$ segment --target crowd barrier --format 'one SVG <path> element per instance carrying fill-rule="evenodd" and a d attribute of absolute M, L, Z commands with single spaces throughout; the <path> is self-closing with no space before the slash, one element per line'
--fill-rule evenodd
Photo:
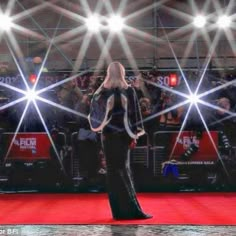
<path fill-rule="evenodd" d="M 153 178 L 164 179 L 166 173 L 175 174 L 173 169 L 164 173 L 163 170 L 166 165 L 174 165 L 179 171 L 179 176 L 174 176 L 180 179 L 186 175 L 188 169 L 195 170 L 208 171 L 212 176 L 219 171 L 219 165 L 221 169 L 230 167 L 232 173 L 236 172 L 235 158 L 236 146 L 232 147 L 230 153 L 226 153 L 220 142 L 218 131 L 202 132 L 200 137 L 198 133 L 191 131 L 184 131 L 180 132 L 174 131 L 158 131 L 154 133 L 152 142 L 151 143 L 147 134 L 146 134 L 139 139 L 136 146 L 130 152 L 130 163 L 134 172 L 141 171 L 138 175 L 145 175 L 145 173 L 140 173 L 144 170 L 150 174 L 148 178 L 152 175 Z M 46 132 L 34 133 L 2 133 L 0 143 L 1 158 L 0 181 L 2 183 L 8 181 L 11 174 L 24 167 L 25 173 L 28 173 L 27 178 L 31 179 L 38 174 L 37 169 L 41 169 L 43 173 L 48 175 L 49 177 L 56 173 L 51 170 L 58 169 L 70 178 L 72 182 L 79 184 L 81 173 L 81 162 L 82 156 L 87 154 L 81 154 L 78 148 L 79 141 L 78 138 L 78 132 L 73 132 L 70 136 L 68 141 L 64 132 L 52 131 L 50 138 Z M 194 144 L 198 148 L 193 151 L 189 151 Z M 188 156 L 184 155 L 188 152 Z"/>

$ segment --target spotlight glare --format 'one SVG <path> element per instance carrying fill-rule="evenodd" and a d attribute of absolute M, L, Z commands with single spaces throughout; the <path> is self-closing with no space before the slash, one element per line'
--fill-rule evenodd
<path fill-rule="evenodd" d="M 98 30 L 99 30 L 101 26 L 98 16 L 94 15 L 91 15 L 88 19 L 87 17 L 86 24 L 86 25 L 89 31 L 94 32 L 98 32 Z"/>
<path fill-rule="evenodd" d="M 200 15 L 199 15 L 195 17 L 193 23 L 195 26 L 195 27 L 200 28 L 204 27 L 206 23 L 206 18 L 204 16 Z"/>
<path fill-rule="evenodd" d="M 114 32 L 118 32 L 122 30 L 124 26 L 124 20 L 121 16 L 117 15 L 115 15 L 111 16 L 108 20 L 108 25 L 110 30 Z"/>
<path fill-rule="evenodd" d="M 33 102 L 31 101 L 35 101 L 38 96 L 35 90 L 31 89 L 27 91 L 25 95 L 26 95 L 27 100 Z"/>
<path fill-rule="evenodd" d="M 199 101 L 199 96 L 198 96 L 195 94 L 191 94 L 188 98 L 189 102 L 192 104 L 197 104 Z"/>
<path fill-rule="evenodd" d="M 12 25 L 12 21 L 10 17 L 6 15 L 2 14 L 0 14 L 0 29 L 4 30 L 8 30 L 10 29 Z"/>
<path fill-rule="evenodd" d="M 220 17 L 219 18 L 217 22 L 217 23 L 220 28 L 226 28 L 230 26 L 231 22 L 231 20 L 229 16 L 225 15 L 224 15 Z"/>

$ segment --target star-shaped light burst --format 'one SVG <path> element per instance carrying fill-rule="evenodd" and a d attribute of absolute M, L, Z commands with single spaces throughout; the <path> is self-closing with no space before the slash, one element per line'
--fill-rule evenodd
<path fill-rule="evenodd" d="M 200 118 L 219 157 L 224 168 L 224 164 L 215 145 L 200 109 L 199 103 L 215 110 L 220 109 L 231 115 L 233 114 L 223 109 L 204 100 L 204 97 L 216 91 L 229 86 L 231 82 L 205 92 L 199 93 L 199 89 L 204 78 L 210 60 L 219 40 L 219 33 L 218 31 L 212 43 L 206 29 L 202 31 L 209 47 L 209 53 L 206 57 L 202 75 L 200 77 L 199 83 L 195 91 L 192 91 L 184 72 L 171 44 L 169 37 L 188 32 L 192 29 L 192 16 L 169 7 L 165 6 L 168 0 L 162 0 L 149 5 L 123 18 L 119 17 L 126 6 L 126 0 L 121 0 L 118 10 L 115 14 L 109 1 L 98 1 L 95 10 L 96 15 L 105 6 L 110 15 L 113 14 L 113 18 L 101 19 L 107 21 L 107 25 L 112 29 L 108 33 L 107 39 L 105 41 L 98 30 L 101 28 L 100 22 L 96 19 L 87 18 L 50 2 L 44 2 L 37 6 L 26 10 L 19 0 L 15 2 L 24 10 L 13 17 L 14 22 L 28 16 L 39 30 L 41 34 L 18 25 L 10 23 L 12 28 L 24 34 L 26 33 L 36 38 L 45 40 L 49 46 L 38 74 L 35 85 L 31 88 L 29 86 L 19 63 L 22 53 L 13 33 L 6 32 L 9 36 L 7 43 L 8 47 L 17 67 L 23 81 L 26 89 L 20 89 L 6 84 L 0 83 L 0 85 L 10 89 L 23 95 L 14 101 L 0 107 L 0 111 L 23 101 L 27 101 L 12 141 L 7 152 L 6 159 L 16 136 L 24 119 L 30 104 L 34 106 L 47 133 L 63 170 L 65 171 L 58 152 L 40 110 L 37 101 L 43 102 L 73 114 L 87 118 L 86 115 L 44 98 L 41 94 L 64 83 L 70 81 L 86 72 L 78 74 L 81 64 L 81 59 L 85 56 L 91 40 L 93 32 L 90 32 L 88 29 L 95 31 L 98 44 L 101 50 L 101 54 L 96 66 L 97 71 L 102 68 L 104 59 L 108 63 L 113 60 L 109 52 L 113 42 L 113 38 L 118 36 L 124 52 L 130 65 L 134 70 L 138 70 L 138 66 L 123 32 L 133 35 L 138 39 L 142 39 L 154 44 L 167 42 L 178 67 L 188 92 L 181 92 L 155 83 L 150 81 L 145 82 L 171 92 L 183 98 L 181 102 L 165 109 L 145 119 L 143 122 L 147 121 L 182 106 L 188 105 L 186 115 L 179 131 L 179 135 L 184 128 L 192 107 L 196 107 Z M 165 32 L 164 37 L 159 38 L 155 36 L 129 26 L 124 24 L 126 21 L 158 7 L 165 9 L 181 18 L 188 19 L 191 21 L 189 24 L 168 34 Z M 38 90 L 37 87 L 42 71 L 53 46 L 66 60 L 73 68 L 72 76 L 49 86 Z M 55 35 L 60 24 L 60 19 L 57 25 L 53 36 L 51 37 L 44 31 L 37 21 L 33 18 L 32 14 L 46 7 L 48 7 L 62 15 L 79 22 L 83 22 L 83 25 L 60 35 Z M 65 55 L 57 44 L 65 40 L 69 41 L 73 37 L 79 35 L 84 32 L 87 34 L 83 38 L 82 44 L 74 65 L 71 60 Z M 235 47 L 231 39 L 232 35 L 230 28 L 229 18 L 223 17 L 219 21 L 220 26 L 228 27 L 226 37 L 228 37 L 232 50 L 236 51 Z M 198 33 L 194 31 L 184 53 L 184 58 L 188 57 Z M 94 16 L 86 1 L 81 1 L 82 6 L 85 10 L 87 16 Z M 202 27 L 205 25 L 205 19 L 201 18 L 195 18 L 195 22 Z M 205 1 L 203 8 L 205 11 L 209 3 L 209 1 Z M 194 2 L 192 3 L 195 13 L 199 12 Z M 164 30 L 160 17 L 158 16 L 160 24 Z M 104 29 L 110 28 L 108 27 L 101 27 Z M 10 13 L 10 8 L 6 10 Z M 175 143 L 173 150 L 177 144 Z M 9 6 L 14 5 L 9 3 Z M 231 9 L 227 9 L 227 12 Z"/>
<path fill-rule="evenodd" d="M 34 89 L 30 89 L 25 93 L 26 99 L 27 100 L 30 102 L 35 102 L 38 97 L 37 93 Z"/>
<path fill-rule="evenodd" d="M 188 97 L 188 99 L 189 103 L 195 105 L 200 102 L 199 95 L 198 95 L 194 93 L 192 95 L 191 93 Z"/>
<path fill-rule="evenodd" d="M 204 105 L 215 110 L 223 110 L 226 114 L 235 115 L 231 112 L 224 109 L 216 105 L 212 105 L 209 101 L 204 101 L 204 97 L 211 94 L 220 89 L 225 88 L 231 83 L 236 83 L 234 82 L 229 82 L 223 85 L 216 88 L 211 89 L 205 92 L 199 93 L 199 89 L 205 76 L 211 57 L 212 52 L 214 51 L 217 45 L 219 38 L 219 30 L 217 33 L 212 44 L 206 32 L 204 30 L 204 36 L 209 47 L 209 52 L 208 56 L 205 61 L 205 66 L 201 69 L 203 72 L 200 78 L 199 82 L 195 91 L 193 91 L 190 87 L 187 79 L 176 56 L 172 45 L 169 40 L 169 35 L 165 32 L 165 28 L 162 24 L 161 20 L 159 17 L 160 23 L 163 27 L 164 34 L 169 45 L 171 51 L 181 74 L 188 91 L 188 93 L 181 93 L 177 91 L 172 91 L 173 93 L 187 99 L 184 101 L 186 102 L 181 102 L 172 106 L 145 119 L 144 122 L 148 121 L 149 119 L 153 119 L 154 117 L 159 116 L 177 108 L 184 105 L 189 104 L 188 108 L 180 129 L 178 136 L 170 154 L 170 160 L 175 149 L 181 133 L 184 128 L 189 115 L 191 112 L 192 107 L 195 107 L 208 135 L 211 142 L 216 152 L 226 174 L 229 177 L 228 171 L 227 171 L 223 161 L 217 147 L 214 142 L 199 105 L 200 104 Z M 196 34 L 194 33 L 189 43 L 186 48 L 190 48 L 191 43 L 192 39 L 194 41 Z M 177 13 L 181 16 L 183 13 L 174 10 L 175 14 Z M 202 20 L 205 20 L 201 18 L 201 27 L 204 25 Z M 184 30 L 180 28 L 179 32 L 180 31 L 184 32 Z M 187 57 L 187 52 L 183 54 Z M 157 85 L 153 84 L 154 86 L 161 87 Z M 230 44 L 233 49 L 232 42 Z M 173 36 L 176 33 L 171 33 Z M 140 32 L 138 35 L 142 35 Z M 160 39 L 158 43 L 161 43 Z M 188 30 L 187 26 L 185 29 Z M 191 50 L 186 50 L 189 52 Z M 162 88 L 166 90 L 168 89 Z"/>
<path fill-rule="evenodd" d="M 204 16 L 200 15 L 199 15 L 197 16 L 196 16 L 193 23 L 196 27 L 201 28 L 203 28 L 205 26 L 206 22 L 206 18 Z"/>
<path fill-rule="evenodd" d="M 12 25 L 12 21 L 10 17 L 6 15 L 2 14 L 0 14 L 0 29 L 5 30 L 6 30 L 6 31 L 10 29 Z"/>
<path fill-rule="evenodd" d="M 229 16 L 225 15 L 221 16 L 220 16 L 217 22 L 218 26 L 222 28 L 228 28 L 230 26 L 231 22 L 231 18 Z"/>

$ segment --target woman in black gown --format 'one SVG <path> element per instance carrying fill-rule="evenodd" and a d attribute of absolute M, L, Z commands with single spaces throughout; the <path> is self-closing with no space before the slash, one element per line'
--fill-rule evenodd
<path fill-rule="evenodd" d="M 89 120 L 91 128 L 94 132 L 102 131 L 102 142 L 105 154 L 107 167 L 107 188 L 112 214 L 114 219 L 144 219 L 151 218 L 151 216 L 143 213 L 136 197 L 136 194 L 132 180 L 129 164 L 129 148 L 131 143 L 134 143 L 137 138 L 144 133 L 141 115 L 135 91 L 125 82 L 125 68 L 118 62 L 112 62 L 107 69 L 107 75 L 102 85 L 97 90 L 93 96 L 90 109 Z"/>

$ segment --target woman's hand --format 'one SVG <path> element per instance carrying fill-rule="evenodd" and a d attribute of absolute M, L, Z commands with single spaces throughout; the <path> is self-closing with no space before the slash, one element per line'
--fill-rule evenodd
<path fill-rule="evenodd" d="M 132 140 L 129 146 L 130 149 L 134 149 L 136 147 L 137 143 L 136 139 L 132 139 Z"/>

